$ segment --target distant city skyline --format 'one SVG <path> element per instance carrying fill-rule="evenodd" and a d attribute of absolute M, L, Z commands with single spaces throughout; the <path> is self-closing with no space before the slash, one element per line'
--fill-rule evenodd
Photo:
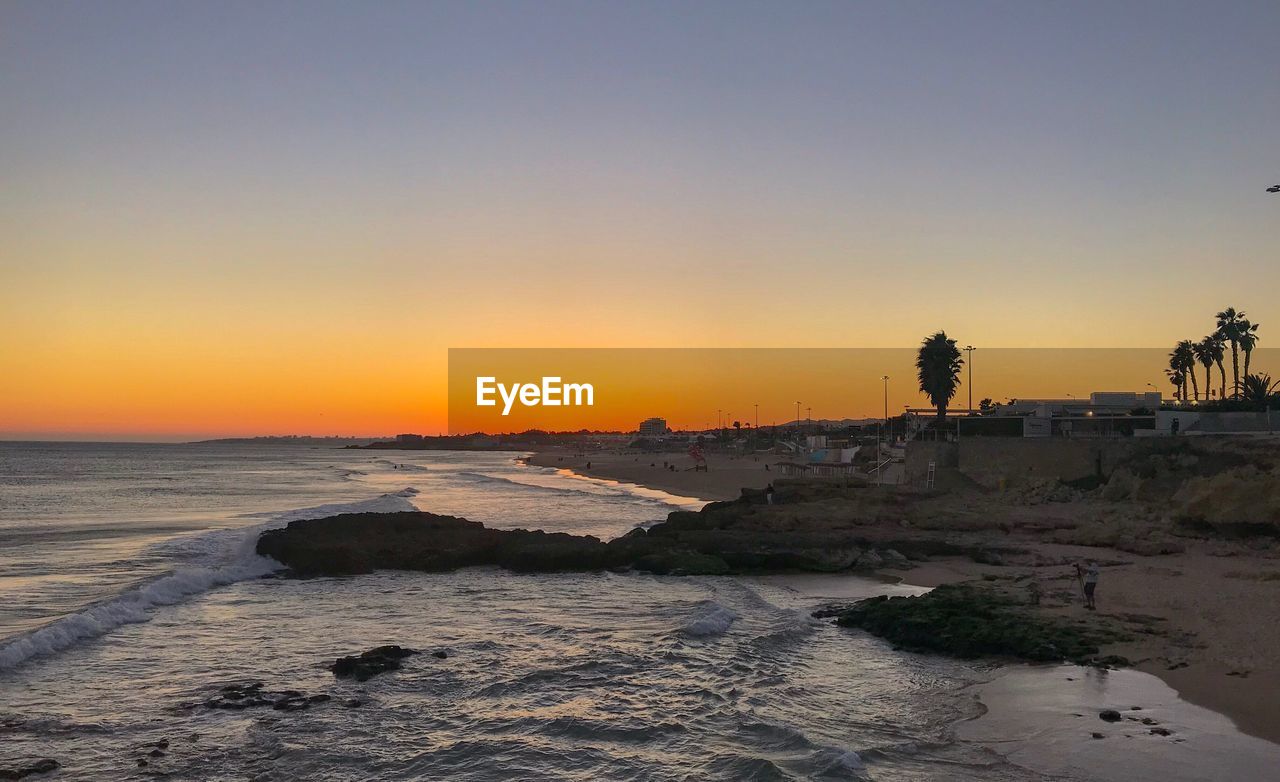
<path fill-rule="evenodd" d="M 446 354 L 449 347 L 909 347 L 940 327 L 964 343 L 990 347 L 1161 346 L 1203 335 L 1210 314 L 1230 304 L 1263 323 L 1280 324 L 1280 199 L 1264 190 L 1280 178 L 1280 4 L 1274 2 L 674 3 L 176 3 L 18 2 L 0 7 L 0 383 L 0 436 L 172 439 L 296 432 L 354 435 L 447 429 Z M 1067 391 L 1087 393 L 1093 384 L 1070 378 L 1043 378 Z"/>

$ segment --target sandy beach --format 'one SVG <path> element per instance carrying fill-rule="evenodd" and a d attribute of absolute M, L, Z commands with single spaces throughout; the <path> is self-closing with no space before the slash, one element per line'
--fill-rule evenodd
<path fill-rule="evenodd" d="M 763 488 L 778 477 L 775 467 L 780 458 L 770 454 L 739 456 L 708 454 L 706 471 L 694 471 L 692 459 L 686 453 L 654 453 L 623 449 L 614 451 L 591 452 L 585 455 L 571 450 L 549 450 L 536 453 L 527 460 L 531 465 L 571 470 L 580 475 L 632 483 L 678 495 L 711 501 L 735 499 L 743 488 Z M 673 472 L 665 463 L 675 467 Z"/>
<path fill-rule="evenodd" d="M 1045 558 L 1093 559 L 1102 564 L 1096 616 L 1101 619 L 1114 618 L 1138 629 L 1135 640 L 1106 647 L 1103 651 L 1132 659 L 1135 669 L 1158 676 L 1186 700 L 1229 716 L 1243 732 L 1280 743 L 1280 736 L 1280 646 L 1280 563 L 1274 557 L 1225 552 L 1216 546 L 1195 547 L 1176 555 L 1140 557 L 1113 549 L 1041 543 L 1034 552 Z M 959 558 L 941 558 L 913 569 L 880 571 L 914 585 L 929 586 L 1010 575 L 1007 568 L 986 566 Z M 1019 576 L 1035 575 L 1044 590 L 1043 611 L 1060 616 L 1083 615 L 1075 575 L 1070 569 L 1055 565 L 1036 568 L 1017 568 Z"/>
<path fill-rule="evenodd" d="M 989 677 L 965 691 L 982 705 L 979 716 L 956 725 L 957 737 L 986 744 L 1014 763 L 1050 776 L 1189 782 L 1269 779 L 1275 763 L 1280 761 L 1280 744 L 1260 737 L 1266 730 L 1246 731 L 1227 714 L 1233 706 L 1202 705 L 1170 685 L 1168 679 L 1140 669 L 1107 670 L 1064 664 L 1011 664 L 989 669 Z M 796 606 L 810 605 L 815 601 L 853 599 L 867 595 L 868 578 L 848 575 L 800 573 L 747 577 L 753 582 L 793 592 Z M 980 576 L 981 568 L 970 569 L 946 558 L 909 572 L 932 584 Z M 929 590 L 902 581 L 888 586 L 889 595 L 919 595 Z M 1123 715 L 1117 722 L 1104 722 L 1097 717 L 1101 708 L 1114 708 Z M 884 584 L 870 588 L 883 592 Z"/>
<path fill-rule="evenodd" d="M 1052 615 L 1118 625 L 1132 638 L 1102 650 L 1131 659 L 1134 669 L 1156 675 L 1187 701 L 1226 715 L 1246 734 L 1280 743 L 1280 617 L 1280 558 L 1273 545 L 1223 540 L 1184 540 L 1176 553 L 1145 556 L 1107 546 L 1089 546 L 1045 540 L 1066 518 L 1100 517 L 1115 525 L 1115 507 L 1093 502 L 1021 505 L 987 495 L 962 493 L 937 502 L 939 514 L 998 529 L 1003 541 L 1017 546 L 1024 554 L 1001 565 L 980 564 L 963 557 L 937 557 L 904 569 L 886 568 L 878 571 L 907 585 L 926 587 L 975 580 L 1025 584 L 1038 581 L 1043 596 L 1039 610 Z M 711 460 L 711 471 L 694 474 L 687 457 L 630 453 L 593 453 L 588 457 L 550 451 L 533 455 L 530 464 L 566 469 L 585 475 L 623 481 L 709 501 L 737 498 L 742 488 L 760 488 L 778 476 L 770 467 L 778 458 Z M 1085 611 L 1071 562 L 1096 560 L 1101 569 L 1096 612 Z M 935 532 L 946 538 L 954 527 L 940 521 Z M 662 469 L 663 458 L 677 465 L 677 472 Z"/>

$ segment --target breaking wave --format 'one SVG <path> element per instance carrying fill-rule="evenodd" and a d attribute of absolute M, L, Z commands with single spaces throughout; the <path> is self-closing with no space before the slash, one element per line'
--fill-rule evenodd
<path fill-rule="evenodd" d="M 413 511 L 417 509 L 409 499 L 419 492 L 411 487 L 368 500 L 349 503 L 334 503 L 292 510 L 272 515 L 268 521 L 245 528 L 215 531 L 180 537 L 156 546 L 154 551 L 172 556 L 185 564 L 169 573 L 141 584 L 120 594 L 0 644 L 0 671 L 14 667 L 33 657 L 56 653 L 82 641 L 99 637 L 123 625 L 149 621 L 155 607 L 172 605 L 214 588 L 267 575 L 280 568 L 279 563 L 255 553 L 256 541 L 261 532 L 286 525 L 291 521 L 329 516 L 341 513 Z"/>
<path fill-rule="evenodd" d="M 713 601 L 706 602 L 699 614 L 687 622 L 680 628 L 680 632 L 685 635 L 702 638 L 715 636 L 724 634 L 740 616 L 736 612 Z"/>

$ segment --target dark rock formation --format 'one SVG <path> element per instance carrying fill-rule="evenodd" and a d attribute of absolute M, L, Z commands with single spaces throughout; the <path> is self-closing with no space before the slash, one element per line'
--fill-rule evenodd
<path fill-rule="evenodd" d="M 384 514 L 345 514 L 326 518 L 291 522 L 287 528 L 262 533 L 257 546 L 258 553 L 275 559 L 302 576 L 361 574 L 377 569 L 447 571 L 467 566 L 496 565 L 524 572 L 596 570 L 620 565 L 617 555 L 597 538 L 539 531 L 487 529 L 481 524 L 454 517 L 418 512 Z"/>
<path fill-rule="evenodd" d="M 404 658 L 418 654 L 418 651 L 394 645 L 385 645 L 364 652 L 356 656 L 348 656 L 337 659 L 330 667 L 335 676 L 341 678 L 353 678 L 362 682 L 381 673 L 400 669 Z"/>
<path fill-rule="evenodd" d="M 1119 722 L 1122 718 L 1121 714 L 1116 710 L 1110 709 L 1100 711 L 1099 718 L 1108 722 Z"/>
<path fill-rule="evenodd" d="M 232 710 L 242 710 L 252 708 L 270 708 L 280 711 L 299 711 L 329 700 L 330 696 L 326 694 L 308 696 L 296 690 L 273 691 L 264 690 L 261 681 L 247 684 L 233 684 L 222 687 L 216 695 L 204 701 L 202 705 L 209 709 Z M 166 749 L 168 745 L 166 741 L 163 747 L 157 744 L 157 750 Z"/>
<path fill-rule="evenodd" d="M 31 776 L 49 773 L 61 767 L 57 760 L 50 759 L 41 759 L 29 765 L 13 769 L 0 769 L 0 780 L 20 780 Z"/>
<path fill-rule="evenodd" d="M 941 586 L 924 595 L 916 597 L 874 597 L 835 611 L 838 625 L 863 629 L 909 651 L 934 652 L 965 659 L 987 656 L 1010 657 L 1032 661 L 1053 662 L 1066 660 L 1080 664 L 1098 664 L 1099 644 L 1121 639 L 1100 629 L 1040 615 L 996 590 L 965 584 Z M 1107 659 L 1114 664 L 1126 663 L 1121 657 Z M 817 612 L 829 616 L 834 612 Z"/>
<path fill-rule="evenodd" d="M 675 512 L 663 523 L 640 529 L 606 543 L 594 537 L 523 530 L 496 530 L 464 519 L 421 512 L 382 514 L 348 514 L 289 523 L 288 527 L 262 533 L 256 551 L 289 567 L 296 576 L 344 575 L 366 573 L 376 569 L 443 571 L 472 566 L 495 565 L 519 572 L 565 572 L 631 568 L 662 575 L 722 574 L 731 572 L 796 570 L 828 572 L 879 567 L 887 560 L 899 564 L 937 554 L 969 553 L 965 548 L 926 535 L 916 538 L 890 537 L 873 524 L 865 529 L 850 521 L 833 521 L 828 515 L 798 520 L 747 500 L 711 504 L 699 512 Z"/>

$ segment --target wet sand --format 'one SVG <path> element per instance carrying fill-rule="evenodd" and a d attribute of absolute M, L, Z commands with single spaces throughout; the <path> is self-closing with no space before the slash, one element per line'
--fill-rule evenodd
<path fill-rule="evenodd" d="M 970 689 L 986 708 L 984 716 L 957 726 L 957 738 L 988 744 L 1013 763 L 1048 775 L 1075 778 L 1185 782 L 1272 779 L 1280 764 L 1280 745 L 1242 733 L 1227 716 L 1189 702 L 1158 678 L 1136 670 L 1111 671 L 1065 666 L 1011 666 L 991 681 Z M 1102 709 L 1115 709 L 1122 715 L 1118 722 L 1103 721 L 1098 715 Z"/>
<path fill-rule="evenodd" d="M 763 488 L 778 476 L 774 467 L 780 458 L 770 454 L 734 457 L 712 453 L 707 456 L 708 471 L 693 471 L 693 460 L 685 453 L 649 453 L 623 450 L 584 454 L 568 450 L 549 450 L 533 454 L 527 462 L 532 465 L 570 470 L 581 475 L 632 483 L 682 496 L 695 497 L 709 501 L 736 499 L 743 488 Z M 664 462 L 676 466 L 674 471 L 663 467 Z"/>
<path fill-rule="evenodd" d="M 1014 764 L 1051 776 L 1080 779 L 1182 782 L 1256 780 L 1271 779 L 1280 764 L 1280 745 L 1244 732 L 1229 716 L 1190 701 L 1162 679 L 1137 669 L 1109 670 L 1068 665 L 1009 664 L 988 669 L 976 665 L 974 673 L 988 678 L 964 690 L 981 704 L 982 715 L 956 726 L 956 738 L 985 744 Z M 828 574 L 784 574 L 747 579 L 795 593 L 797 605 L 814 605 L 864 596 L 869 589 L 881 590 L 864 576 Z M 890 595 L 920 594 L 928 590 L 905 582 L 889 587 Z M 947 579 L 954 578 L 960 570 L 942 563 L 942 567 L 921 573 Z M 1099 715 L 1106 708 L 1121 712 L 1119 722 L 1103 721 Z"/>
<path fill-rule="evenodd" d="M 1104 548 L 1042 544 L 1035 549 L 1047 558 L 1095 559 L 1103 563 L 1097 595 L 1100 617 L 1144 617 L 1151 632 L 1137 634 L 1132 641 L 1104 647 L 1103 653 L 1123 655 L 1134 662 L 1134 669 L 1157 676 L 1187 700 L 1229 716 L 1244 733 L 1280 743 L 1280 626 L 1280 581 L 1272 577 L 1280 568 L 1275 558 L 1238 553 L 1225 557 L 1215 546 L 1190 544 L 1186 553 L 1148 558 Z M 909 570 L 881 571 L 915 585 L 928 586 L 978 579 L 986 575 L 1008 575 L 1011 568 L 995 568 L 956 558 L 938 559 Z M 1046 593 L 1044 612 L 1068 618 L 1084 612 L 1076 593 L 1078 588 L 1070 568 L 1052 566 L 1032 569 Z M 1053 599 L 1054 592 L 1066 599 Z"/>

